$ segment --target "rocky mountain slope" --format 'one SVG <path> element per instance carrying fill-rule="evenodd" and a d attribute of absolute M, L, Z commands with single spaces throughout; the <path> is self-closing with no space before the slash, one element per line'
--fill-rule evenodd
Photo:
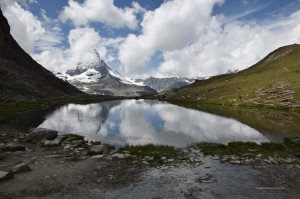
<path fill-rule="evenodd" d="M 195 81 L 194 79 L 184 78 L 175 77 L 161 78 L 149 77 L 151 78 L 143 79 L 137 79 L 133 81 L 136 83 L 142 85 L 148 86 L 159 92 L 170 90 L 177 88 L 181 88 L 180 87 L 189 85 Z"/>
<path fill-rule="evenodd" d="M 173 91 L 162 93 L 160 97 L 170 100 L 174 100 L 184 102 L 203 103 L 232 104 L 268 104 L 274 106 L 287 106 L 299 108 L 300 106 L 300 44 L 295 44 L 279 48 L 272 52 L 256 64 L 245 70 L 232 74 L 226 74 L 213 77 L 206 80 L 199 80 L 189 86 Z"/>
<path fill-rule="evenodd" d="M 68 95 L 79 95 L 84 94 L 68 83 L 55 77 L 52 73 L 44 68 L 30 57 L 18 44 L 10 34 L 10 27 L 7 20 L 2 13 L 0 9 L 0 99 L 27 99 L 47 97 L 56 97 Z"/>
<path fill-rule="evenodd" d="M 84 64 L 80 63 L 78 64 L 76 69 L 67 71 L 65 74 L 57 73 L 56 76 L 62 79 L 67 81 L 81 90 L 87 93 L 92 94 L 108 95 L 117 96 L 137 96 L 153 94 L 157 92 L 151 88 L 147 86 L 141 86 L 133 84 L 132 82 L 121 76 L 118 72 L 113 70 L 99 57 L 99 61 L 95 63 Z"/>

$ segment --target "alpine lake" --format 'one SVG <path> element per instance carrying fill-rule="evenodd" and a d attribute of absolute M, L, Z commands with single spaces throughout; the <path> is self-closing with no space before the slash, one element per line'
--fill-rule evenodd
<path fill-rule="evenodd" d="M 115 100 L 83 105 L 77 104 L 69 104 L 58 107 L 54 107 L 21 113 L 15 115 L 4 119 L 0 122 L 3 123 L 30 129 L 37 128 L 44 128 L 56 130 L 62 135 L 67 134 L 77 134 L 83 136 L 86 141 L 99 141 L 119 148 L 128 145 L 145 145 L 149 144 L 173 146 L 177 148 L 181 148 L 186 147 L 192 144 L 202 142 L 227 144 L 231 142 L 253 142 L 259 144 L 263 142 L 282 142 L 284 137 L 296 137 L 300 135 L 300 113 L 296 112 L 282 111 L 274 110 L 270 109 L 266 110 L 245 109 L 230 107 L 223 108 L 222 106 L 198 106 L 193 109 L 187 108 L 156 100 Z"/>

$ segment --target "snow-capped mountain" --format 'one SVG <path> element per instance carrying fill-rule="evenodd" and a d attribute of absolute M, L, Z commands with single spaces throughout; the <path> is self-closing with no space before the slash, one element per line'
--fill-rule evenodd
<path fill-rule="evenodd" d="M 87 93 L 92 94 L 97 94 L 119 96 L 138 96 L 150 94 L 155 94 L 156 92 L 155 90 L 147 86 L 141 86 L 134 84 L 130 81 L 123 77 L 116 71 L 111 69 L 104 61 L 100 59 L 97 63 L 91 63 L 87 64 L 79 63 L 78 64 L 75 70 L 68 70 L 65 74 L 57 73 L 56 76 L 62 79 L 67 81 L 81 90 Z"/>
<path fill-rule="evenodd" d="M 133 83 L 140 85 L 148 86 L 157 91 L 158 92 L 160 92 L 177 88 L 188 85 L 194 82 L 195 80 L 196 79 L 183 78 L 175 77 L 161 78 L 149 77 L 151 78 L 143 79 L 137 79 L 133 80 Z"/>

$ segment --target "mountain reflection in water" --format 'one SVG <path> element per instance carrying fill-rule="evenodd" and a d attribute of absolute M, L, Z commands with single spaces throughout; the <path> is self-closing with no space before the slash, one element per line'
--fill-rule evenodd
<path fill-rule="evenodd" d="M 269 139 L 254 129 L 235 120 L 199 111 L 181 107 L 167 103 L 157 101 L 145 100 L 124 100 L 122 101 L 112 101 L 86 105 L 79 105 L 71 104 L 62 106 L 46 117 L 46 120 L 38 126 L 40 127 L 58 130 L 61 134 L 74 133 L 84 135 L 86 140 L 97 140 L 102 142 L 118 146 L 127 145 L 142 145 L 151 143 L 156 144 L 169 145 L 179 147 L 183 147 L 189 144 L 197 142 L 210 142 L 227 143 L 233 141 L 240 141 L 265 142 Z"/>

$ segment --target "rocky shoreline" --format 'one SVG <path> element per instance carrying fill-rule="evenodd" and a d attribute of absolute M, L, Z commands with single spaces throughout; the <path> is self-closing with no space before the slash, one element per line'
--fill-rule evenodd
<path fill-rule="evenodd" d="M 128 146 L 120 149 L 116 149 L 112 146 L 98 142 L 89 142 L 84 140 L 84 137 L 76 135 L 58 135 L 57 131 L 46 129 L 36 129 L 28 133 L 25 131 L 7 127 L 1 127 L 0 161 L 0 197 L 3 198 L 52 198 L 53 194 L 60 194 L 64 196 L 77 191 L 84 187 L 84 191 L 93 187 L 101 190 L 95 198 L 101 196 L 110 197 L 107 193 L 122 191 L 125 188 L 131 187 L 135 183 L 141 186 L 142 176 L 154 170 L 162 175 L 174 169 L 184 169 L 186 173 L 196 169 L 200 169 L 204 172 L 192 181 L 199 186 L 205 184 L 217 184 L 217 179 L 221 176 L 214 176 L 217 174 L 206 172 L 217 167 L 223 169 L 229 167 L 234 167 L 249 168 L 245 171 L 277 167 L 288 168 L 294 175 L 295 181 L 299 175 L 299 157 L 294 154 L 285 156 L 278 154 L 266 153 L 259 148 L 252 149 L 248 149 L 246 154 L 242 149 L 242 153 L 224 153 L 224 151 L 232 151 L 222 147 L 223 154 L 212 148 L 203 148 L 203 144 L 194 145 L 181 149 L 177 149 L 172 147 L 148 145 L 149 146 Z M 182 190 L 177 198 L 195 196 L 196 192 L 187 187 Z M 299 138 L 289 140 L 299 148 Z M 176 174 L 173 180 L 177 181 Z M 159 190 L 163 193 L 165 188 Z M 295 184 L 299 183 L 299 179 Z"/>

